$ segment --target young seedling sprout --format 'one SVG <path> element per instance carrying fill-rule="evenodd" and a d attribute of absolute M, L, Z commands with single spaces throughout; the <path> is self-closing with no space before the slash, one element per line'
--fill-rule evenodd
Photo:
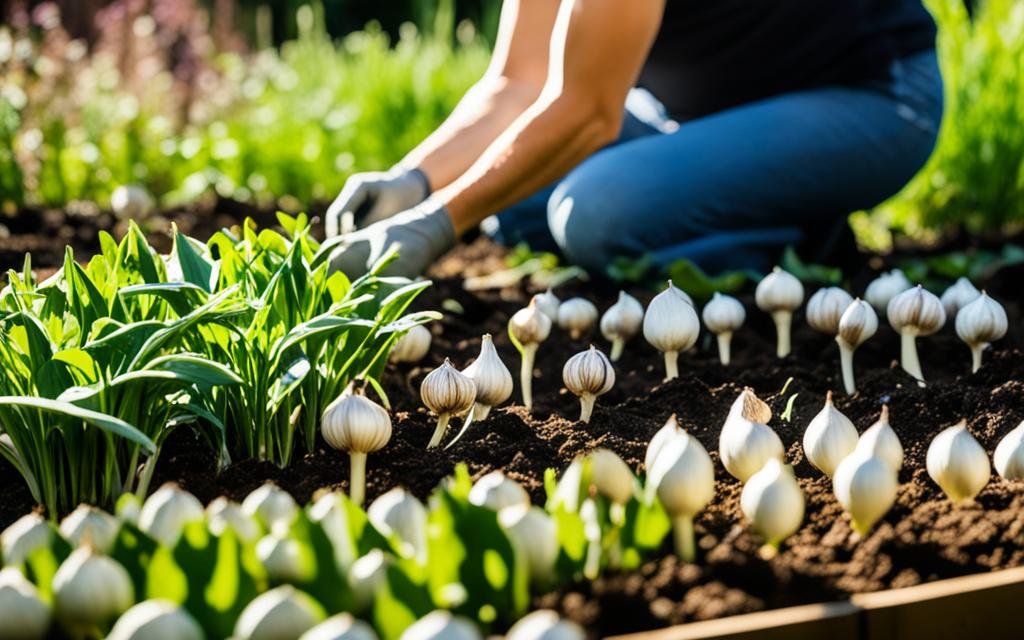
<path fill-rule="evenodd" d="M 897 268 L 887 273 L 883 273 L 870 283 L 865 291 L 864 298 L 875 310 L 878 314 L 885 315 L 889 303 L 894 297 L 907 290 L 912 288 L 912 285 L 903 272 Z"/>
<path fill-rule="evenodd" d="M 960 309 L 956 316 L 955 327 L 958 337 L 970 347 L 972 358 L 972 373 L 978 371 L 981 367 L 983 353 L 990 343 L 999 340 L 1006 334 L 1008 327 L 1007 315 L 1002 305 L 983 292 L 976 299 Z"/>
<path fill-rule="evenodd" d="M 804 454 L 810 463 L 827 476 L 832 477 L 839 463 L 855 449 L 858 441 L 858 433 L 852 422 L 834 406 L 832 392 L 828 391 L 824 408 L 811 420 L 804 434 L 803 441 Z"/>
<path fill-rule="evenodd" d="M 551 331 L 552 321 L 540 308 L 536 295 L 526 308 L 520 310 L 511 317 L 509 324 L 509 333 L 513 343 L 519 350 L 521 355 L 521 364 L 520 379 L 523 397 L 523 402 L 528 411 L 532 409 L 532 382 L 533 370 L 536 353 L 540 344 L 547 339 Z"/>
<path fill-rule="evenodd" d="M 991 469 L 988 457 L 985 451 L 967 429 L 966 421 L 962 421 L 956 425 L 946 429 L 933 439 L 929 446 L 926 457 L 926 467 L 929 475 L 954 503 L 965 503 L 973 500 L 989 481 Z"/>
<path fill-rule="evenodd" d="M 700 442 L 678 427 L 673 418 L 666 426 L 674 429 L 666 432 L 665 440 L 654 454 L 648 469 L 647 482 L 645 489 L 648 503 L 655 493 L 672 521 L 676 554 L 682 561 L 690 563 L 696 561 L 696 549 L 693 526 L 693 518 L 706 507 L 714 495 L 714 473 L 713 464 L 708 454 Z M 652 453 L 649 445 L 648 456 Z"/>
<path fill-rule="evenodd" d="M 770 314 L 776 327 L 777 335 L 777 357 L 784 358 L 791 352 L 791 329 L 793 312 L 802 304 L 804 296 L 804 290 L 802 285 L 796 277 L 777 266 L 757 286 L 755 292 L 755 301 L 759 309 Z"/>
<path fill-rule="evenodd" d="M 761 550 L 762 557 L 770 558 L 776 555 L 780 544 L 798 529 L 803 519 L 805 504 L 803 493 L 796 480 L 791 467 L 784 465 L 779 459 L 772 458 L 767 461 L 762 469 L 748 479 L 741 494 L 740 506 L 743 513 L 751 522 L 754 528 L 766 541 Z"/>
<path fill-rule="evenodd" d="M 716 292 L 703 309 L 702 316 L 706 328 L 716 335 L 720 359 L 723 366 L 731 363 L 731 339 L 735 331 L 741 327 L 745 320 L 745 310 L 741 302 L 734 297 Z"/>
<path fill-rule="evenodd" d="M 951 320 L 955 320 L 959 311 L 975 300 L 982 294 L 966 277 L 959 277 L 956 282 L 945 290 L 940 299 L 947 316 Z"/>
<path fill-rule="evenodd" d="M 563 370 L 563 380 L 567 389 L 580 398 L 581 407 L 580 422 L 589 423 L 595 402 L 597 397 L 607 392 L 613 387 L 615 380 L 615 373 L 610 361 L 602 352 L 591 346 L 588 350 L 572 356 L 565 364 Z"/>
<path fill-rule="evenodd" d="M 432 337 L 429 329 L 422 325 L 415 325 L 396 341 L 390 355 L 390 360 L 395 363 L 415 363 L 420 361 L 428 354 L 432 341 Z"/>
<path fill-rule="evenodd" d="M 569 332 L 571 339 L 577 340 L 592 329 L 598 319 L 598 310 L 592 303 L 585 299 L 576 296 L 560 304 L 558 308 L 558 324 L 560 328 Z"/>
<path fill-rule="evenodd" d="M 461 437 L 472 423 L 486 419 L 492 407 L 499 405 L 511 396 L 513 389 L 512 375 L 501 360 L 493 344 L 491 334 L 485 334 L 482 339 L 480 355 L 462 373 L 473 381 L 476 388 L 475 402 L 460 431 L 447 447 L 454 445 Z"/>
<path fill-rule="evenodd" d="M 918 381 L 919 385 L 924 386 L 924 379 L 916 347 L 916 337 L 932 335 L 943 327 L 946 319 L 946 315 L 939 298 L 919 285 L 899 294 L 890 301 L 887 310 L 888 319 L 891 325 L 901 336 L 901 367 Z"/>
<path fill-rule="evenodd" d="M 440 444 L 452 416 L 459 416 L 470 410 L 476 400 L 476 386 L 472 379 L 461 373 L 446 358 L 443 364 L 428 374 L 423 380 L 420 390 L 421 397 L 425 405 L 438 416 L 437 426 L 427 448 L 432 449 Z"/>
<path fill-rule="evenodd" d="M 603 336 L 612 343 L 610 358 L 611 362 L 617 362 L 621 356 L 626 342 L 632 339 L 639 331 L 643 321 L 644 311 L 641 303 L 624 291 L 620 291 L 619 297 L 616 303 L 605 312 L 600 321 L 600 329 Z"/>
<path fill-rule="evenodd" d="M 392 432 L 391 420 L 386 410 L 376 403 L 361 395 L 354 393 L 348 393 L 335 400 L 325 409 L 321 423 L 321 430 L 326 442 L 335 449 L 348 452 L 350 457 L 350 498 L 357 505 L 362 505 L 365 497 L 365 471 L 367 455 L 381 449 L 389 442 Z"/>
<path fill-rule="evenodd" d="M 746 482 L 771 459 L 782 460 L 784 453 L 784 448 L 780 438 L 767 424 L 773 416 L 770 407 L 755 395 L 752 389 L 746 388 L 734 402 L 720 434 L 719 447 L 720 459 L 728 472 L 742 482 Z"/>
<path fill-rule="evenodd" d="M 643 320 L 643 331 L 645 339 L 664 355 L 666 374 L 665 381 L 678 378 L 678 354 L 692 347 L 699 336 L 700 326 L 699 320 L 691 299 L 669 280 L 667 288 L 652 299 Z"/>
<path fill-rule="evenodd" d="M 853 359 L 855 350 L 876 333 L 878 325 L 877 315 L 871 305 L 858 298 L 849 305 L 840 317 L 836 341 L 839 347 L 842 377 L 845 390 L 848 395 L 853 395 L 856 391 Z"/>

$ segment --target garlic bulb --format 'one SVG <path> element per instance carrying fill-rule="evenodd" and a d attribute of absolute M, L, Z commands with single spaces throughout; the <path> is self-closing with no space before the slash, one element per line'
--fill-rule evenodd
<path fill-rule="evenodd" d="M 720 359 L 722 365 L 728 365 L 731 360 L 731 340 L 733 333 L 741 327 L 746 318 L 746 312 L 741 302 L 734 297 L 716 292 L 703 309 L 702 316 L 705 327 L 716 335 Z"/>
<path fill-rule="evenodd" d="M 714 470 L 712 462 L 707 452 L 697 439 L 680 429 L 661 449 L 649 470 L 646 487 L 648 502 L 656 494 L 672 521 L 676 554 L 684 562 L 694 562 L 696 558 L 693 524 L 694 517 L 706 507 L 714 495 Z"/>
<path fill-rule="evenodd" d="M 589 423 L 595 402 L 597 397 L 606 393 L 613 387 L 615 380 L 615 373 L 609 359 L 592 345 L 589 350 L 574 355 L 566 362 L 563 368 L 563 382 L 569 391 L 580 398 L 581 407 L 580 422 Z"/>
<path fill-rule="evenodd" d="M 236 623 L 233 636 L 237 640 L 281 640 L 300 637 L 304 633 L 325 619 L 326 615 L 320 604 L 307 594 L 289 585 L 281 585 L 256 597 L 243 610 Z"/>
<path fill-rule="evenodd" d="M 720 434 L 719 445 L 720 458 L 727 471 L 742 482 L 746 482 L 754 474 L 762 468 L 769 459 L 783 459 L 784 449 L 780 438 L 767 424 L 773 415 L 767 404 L 758 398 L 750 388 L 746 388 L 733 404 Z"/>
<path fill-rule="evenodd" d="M 183 608 L 177 604 L 168 600 L 153 599 L 142 602 L 130 608 L 120 617 L 107 637 L 107 640 L 205 640 L 205 634 L 196 620 Z"/>
<path fill-rule="evenodd" d="M 971 282 L 970 280 L 964 277 L 959 277 L 956 282 L 944 291 L 940 299 L 944 309 L 948 318 L 955 319 L 959 311 L 979 297 L 981 293 Z"/>
<path fill-rule="evenodd" d="M 508 507 L 518 505 L 530 505 L 530 498 L 525 489 L 517 482 L 509 478 L 500 471 L 493 471 L 486 474 L 476 481 L 470 491 L 468 497 L 469 503 L 496 511 L 500 511 Z"/>
<path fill-rule="evenodd" d="M 400 640 L 482 640 L 482 636 L 473 624 L 468 619 L 457 617 L 445 610 L 437 610 L 428 614 L 406 629 L 400 636 Z"/>
<path fill-rule="evenodd" d="M 836 338 L 840 352 L 841 368 L 844 386 L 847 394 L 852 395 L 856 390 L 853 362 L 854 351 L 877 332 L 878 324 L 877 316 L 870 304 L 857 298 L 846 308 L 840 318 Z"/>
<path fill-rule="evenodd" d="M 305 553 L 303 548 L 297 540 L 288 536 L 288 528 L 278 523 L 271 533 L 260 539 L 255 548 L 255 553 L 257 558 L 263 566 L 271 582 L 276 583 L 294 582 L 299 583 L 306 582 L 314 576 L 316 569 L 313 559 Z"/>
<path fill-rule="evenodd" d="M 8 565 L 21 565 L 35 549 L 49 546 L 53 537 L 53 530 L 43 517 L 37 511 L 21 517 L 5 529 L 0 535 L 0 549 L 4 563 Z"/>
<path fill-rule="evenodd" d="M 525 558 L 531 580 L 542 588 L 549 585 L 554 578 L 554 569 L 560 550 L 557 525 L 552 517 L 542 508 L 526 504 L 516 504 L 498 511 L 498 522 L 508 535 L 519 555 Z"/>
<path fill-rule="evenodd" d="M 850 516 L 852 528 L 862 537 L 866 537 L 877 521 L 883 517 L 893 505 L 897 496 L 898 484 L 897 470 L 870 449 L 865 448 L 854 452 L 843 459 L 836 468 L 833 478 L 833 488 L 838 501 Z"/>
<path fill-rule="evenodd" d="M 304 633 L 298 640 L 378 640 L 378 637 L 370 625 L 356 618 L 349 613 L 341 613 L 330 617 Z"/>
<path fill-rule="evenodd" d="M 107 553 L 113 546 L 120 529 L 120 522 L 109 514 L 95 507 L 83 504 L 77 508 L 62 521 L 60 527 L 60 534 L 74 546 L 78 546 L 87 542 L 92 545 L 94 549 L 102 553 Z"/>
<path fill-rule="evenodd" d="M 810 422 L 804 434 L 803 441 L 804 454 L 812 465 L 826 475 L 832 477 L 839 463 L 856 448 L 858 441 L 858 433 L 852 422 L 834 406 L 832 392 L 828 391 L 823 409 Z"/>
<path fill-rule="evenodd" d="M 854 300 L 844 289 L 836 287 L 825 287 L 820 289 L 809 299 L 806 314 L 808 324 L 815 330 L 834 336 L 838 333 L 840 319 L 843 313 Z"/>
<path fill-rule="evenodd" d="M 535 300 L 538 308 L 542 312 L 554 323 L 558 323 L 558 313 L 561 301 L 549 288 L 544 292 L 533 296 L 531 302 Z"/>
<path fill-rule="evenodd" d="M 598 319 L 598 310 L 592 303 L 585 299 L 579 297 L 575 297 L 561 303 L 558 309 L 558 324 L 560 328 L 569 332 L 571 339 L 575 340 L 581 338 L 583 334 L 591 330 Z"/>
<path fill-rule="evenodd" d="M 985 451 L 967 429 L 965 420 L 956 425 L 947 428 L 932 440 L 927 451 L 926 466 L 929 475 L 955 504 L 971 501 L 987 484 L 991 474 L 991 469 L 988 457 Z"/>
<path fill-rule="evenodd" d="M 357 610 L 363 610 L 371 606 L 379 590 L 383 585 L 387 577 L 387 569 L 393 563 L 393 558 L 379 549 L 373 549 L 353 563 L 348 574 L 349 585 L 352 589 L 354 599 Z"/>
<path fill-rule="evenodd" d="M 292 496 L 272 482 L 268 481 L 255 490 L 249 493 L 243 501 L 241 507 L 243 514 L 262 522 L 265 528 L 269 530 L 277 526 L 288 526 L 293 522 L 298 514 L 299 508 Z"/>
<path fill-rule="evenodd" d="M 667 381 L 678 377 L 678 354 L 692 347 L 699 336 L 700 324 L 691 300 L 669 280 L 667 288 L 652 299 L 644 316 L 643 323 L 643 333 L 646 340 L 664 355 Z"/>
<path fill-rule="evenodd" d="M 760 281 L 755 290 L 755 302 L 759 309 L 770 314 L 776 327 L 777 335 L 777 357 L 784 358 L 791 352 L 791 334 L 792 314 L 802 304 L 804 296 L 804 288 L 800 281 L 794 276 L 776 266 L 770 274 Z"/>
<path fill-rule="evenodd" d="M 898 268 L 880 275 L 868 285 L 865 291 L 864 299 L 880 314 L 886 314 L 889 303 L 894 297 L 907 290 L 912 288 L 912 285 L 903 272 Z"/>
<path fill-rule="evenodd" d="M 645 472 L 649 475 L 655 460 L 663 448 L 677 436 L 685 435 L 686 433 L 679 425 L 675 414 L 672 414 L 663 426 L 657 431 L 648 444 L 645 454 L 644 465 Z"/>
<path fill-rule="evenodd" d="M 976 372 L 981 368 L 983 351 L 991 343 L 1004 337 L 1008 328 L 1008 322 L 1007 315 L 1002 305 L 983 292 L 976 299 L 960 309 L 955 319 L 955 327 L 958 337 L 969 346 L 972 356 L 972 372 Z"/>
<path fill-rule="evenodd" d="M 125 493 L 116 501 L 114 514 L 120 521 L 137 525 L 141 511 L 143 503 L 135 494 Z"/>
<path fill-rule="evenodd" d="M 42 600 L 35 586 L 17 569 L 13 567 L 0 569 L 0 619 L 3 623 L 3 630 L 0 630 L 0 637 L 12 640 L 41 640 L 46 637 L 51 621 L 51 613 L 50 606 Z"/>
<path fill-rule="evenodd" d="M 620 291 L 618 300 L 605 312 L 600 321 L 600 329 L 603 336 L 612 343 L 610 358 L 612 362 L 618 361 L 627 342 L 637 335 L 640 330 L 643 321 L 644 311 L 640 302 L 624 291 Z"/>
<path fill-rule="evenodd" d="M 415 325 L 396 340 L 392 349 L 389 358 L 393 363 L 415 363 L 420 361 L 428 354 L 432 340 L 432 336 L 428 328 L 422 325 Z"/>
<path fill-rule="evenodd" d="M 546 609 L 532 612 L 519 620 L 511 627 L 505 636 L 505 640 L 586 640 L 586 634 L 582 628 L 574 622 L 561 619 L 555 611 Z"/>
<path fill-rule="evenodd" d="M 549 336 L 553 319 L 549 317 L 539 308 L 536 295 L 527 307 L 516 312 L 509 321 L 509 334 L 521 347 L 521 363 L 520 378 L 524 405 L 528 410 L 532 410 L 532 381 L 534 360 L 539 346 Z"/>
<path fill-rule="evenodd" d="M 476 387 L 475 403 L 467 423 L 471 420 L 478 421 L 486 419 L 491 408 L 503 403 L 511 396 L 513 389 L 513 382 L 512 375 L 502 361 L 495 348 L 490 334 L 485 334 L 482 339 L 480 354 L 462 373 L 473 381 Z"/>
<path fill-rule="evenodd" d="M 923 386 L 924 377 L 922 373 L 915 342 L 916 337 L 930 335 L 941 329 L 946 319 L 946 314 L 938 298 L 920 285 L 899 294 L 890 301 L 886 312 L 891 325 L 901 336 L 901 366 Z"/>
<path fill-rule="evenodd" d="M 154 205 L 152 198 L 144 187 L 135 184 L 119 185 L 111 194 L 110 203 L 111 209 L 117 219 L 122 220 L 132 220 L 141 221 L 149 217 Z"/>
<path fill-rule="evenodd" d="M 386 410 L 378 404 L 359 394 L 344 394 L 326 407 L 321 420 L 321 430 L 326 442 L 335 449 L 348 452 L 350 460 L 350 497 L 355 504 L 362 505 L 365 495 L 365 470 L 367 455 L 383 448 L 390 440 L 392 433 L 391 420 Z"/>
<path fill-rule="evenodd" d="M 424 506 L 416 497 L 399 487 L 395 487 L 377 498 L 367 510 L 367 517 L 377 530 L 387 537 L 394 539 L 399 545 L 403 556 L 425 561 L 427 549 L 427 512 Z"/>
<path fill-rule="evenodd" d="M 206 511 L 209 529 L 214 535 L 219 536 L 223 535 L 225 531 L 229 529 L 243 542 L 252 542 L 259 536 L 260 531 L 259 526 L 253 517 L 246 514 L 238 503 L 221 496 L 217 498 L 208 505 Z"/>
<path fill-rule="evenodd" d="M 879 457 L 897 471 L 903 467 L 904 451 L 897 435 L 890 425 L 889 420 L 889 409 L 887 405 L 883 405 L 879 419 L 860 436 L 857 445 L 857 450 L 866 450 Z"/>
<path fill-rule="evenodd" d="M 1017 427 L 1004 436 L 997 446 L 993 456 L 994 465 L 998 473 L 1007 480 L 1017 480 L 1024 479 L 1024 420 Z"/>
<path fill-rule="evenodd" d="M 192 494 L 182 490 L 176 483 L 168 482 L 146 499 L 140 513 L 138 526 L 141 530 L 166 546 L 174 547 L 186 525 L 204 520 L 204 511 L 202 505 Z"/>
<path fill-rule="evenodd" d="M 767 461 L 762 469 L 749 478 L 743 489 L 740 502 L 741 510 L 751 522 L 754 528 L 765 540 L 765 555 L 772 555 L 783 541 L 798 530 L 803 519 L 805 503 L 803 494 L 793 474 L 792 469 L 773 457 Z"/>
<path fill-rule="evenodd" d="M 599 493 L 615 504 L 624 505 L 633 497 L 635 488 L 635 478 L 631 470 L 622 458 L 612 451 L 605 448 L 598 448 L 589 454 L 592 473 L 592 484 Z"/>
<path fill-rule="evenodd" d="M 108 557 L 96 554 L 89 546 L 83 546 L 74 551 L 61 565 L 54 576 L 52 584 L 55 615 L 59 622 L 75 635 L 75 631 L 82 632 L 105 626 L 129 608 L 134 603 L 134 588 L 129 574 L 119 563 Z"/>
<path fill-rule="evenodd" d="M 468 411 L 473 405 L 476 398 L 476 386 L 472 379 L 458 371 L 446 357 L 443 364 L 429 373 L 424 379 L 420 388 L 421 400 L 439 418 L 433 435 L 427 446 L 428 449 L 434 448 L 440 444 L 452 416 L 458 416 Z"/>

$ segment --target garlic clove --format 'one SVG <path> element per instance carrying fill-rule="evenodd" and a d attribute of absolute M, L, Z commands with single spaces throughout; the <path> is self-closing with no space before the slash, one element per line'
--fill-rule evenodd
<path fill-rule="evenodd" d="M 897 268 L 888 273 L 884 273 L 870 283 L 865 292 L 864 299 L 880 314 L 885 314 L 889 303 L 895 296 L 913 287 L 903 272 Z"/>
<path fill-rule="evenodd" d="M 536 305 L 541 312 L 550 319 L 552 323 L 558 323 L 558 314 L 561 301 L 549 287 L 545 292 L 535 295 L 531 298 L 531 302 L 536 301 Z"/>
<path fill-rule="evenodd" d="M 971 501 L 989 481 L 991 470 L 988 457 L 985 451 L 967 429 L 965 420 L 946 429 L 933 439 L 929 446 L 926 458 L 926 466 L 929 475 L 955 504 Z"/>
<path fill-rule="evenodd" d="M 612 343 L 610 359 L 615 363 L 621 356 L 625 343 L 634 338 L 640 330 L 643 322 L 644 310 L 640 302 L 624 291 L 620 291 L 618 301 L 608 309 L 600 319 L 600 329 L 604 338 Z"/>
<path fill-rule="evenodd" d="M 915 337 L 931 335 L 941 329 L 945 322 L 946 315 L 941 303 L 936 296 L 919 285 L 894 296 L 887 307 L 887 316 L 890 324 L 901 336 L 901 367 L 923 385 L 924 378 L 919 361 L 915 341 Z"/>
<path fill-rule="evenodd" d="M 530 498 L 525 489 L 517 482 L 509 478 L 500 471 L 493 471 L 486 474 L 476 481 L 470 491 L 468 499 L 471 504 L 496 511 L 500 511 L 505 508 L 519 504 L 530 505 Z"/>
<path fill-rule="evenodd" d="M 446 357 L 443 364 L 429 373 L 421 384 L 420 393 L 423 403 L 438 416 L 438 424 L 427 448 L 431 449 L 439 445 L 444 435 L 451 417 L 464 414 L 472 407 L 476 398 L 476 386 L 472 379 L 458 371 Z"/>
<path fill-rule="evenodd" d="M 673 414 L 651 439 L 647 447 L 645 455 L 644 466 L 645 472 L 649 475 L 651 471 L 654 461 L 666 444 L 672 441 L 675 437 L 687 434 L 679 425 L 675 414 Z"/>
<path fill-rule="evenodd" d="M 805 503 L 803 494 L 790 468 L 777 459 L 773 458 L 767 461 L 762 469 L 749 478 L 743 489 L 740 502 L 742 512 L 751 522 L 754 528 L 765 540 L 767 547 L 777 548 L 787 538 L 798 530 L 803 520 Z"/>
<path fill-rule="evenodd" d="M 803 442 L 804 453 L 810 463 L 827 476 L 832 477 L 839 463 L 856 448 L 858 441 L 858 433 L 852 422 L 834 406 L 831 391 L 827 394 L 824 408 L 812 419 L 804 433 Z"/>
<path fill-rule="evenodd" d="M 396 487 L 378 497 L 367 509 L 367 517 L 377 530 L 387 537 L 395 539 L 399 544 L 402 556 L 416 559 L 422 562 L 426 560 L 427 544 L 427 512 L 424 506 L 417 498 L 400 487 Z"/>
<path fill-rule="evenodd" d="M 879 457 L 897 471 L 902 468 L 904 457 L 904 451 L 897 435 L 889 423 L 889 409 L 887 405 L 883 405 L 879 419 L 860 436 L 857 445 L 858 450 L 867 451 Z"/>
<path fill-rule="evenodd" d="M 731 340 L 733 333 L 743 325 L 746 317 L 746 312 L 741 302 L 736 298 L 716 292 L 703 309 L 702 316 L 705 327 L 717 336 L 720 360 L 723 365 L 728 365 L 731 360 Z"/>
<path fill-rule="evenodd" d="M 723 465 L 729 473 L 744 483 L 771 459 L 783 460 L 784 448 L 780 438 L 767 424 L 771 417 L 771 411 L 767 404 L 758 398 L 751 389 L 746 388 L 734 403 L 722 429 L 719 441 L 719 452 Z"/>
<path fill-rule="evenodd" d="M 465 618 L 456 616 L 446 610 L 437 610 L 428 614 L 406 629 L 400 636 L 400 640 L 482 640 L 480 633 L 472 622 Z"/>
<path fill-rule="evenodd" d="M 93 548 L 102 553 L 107 553 L 113 546 L 121 527 L 120 522 L 113 516 L 97 508 L 83 503 L 62 521 L 59 529 L 62 536 L 76 547 L 88 542 Z"/>
<path fill-rule="evenodd" d="M 944 291 L 940 299 L 941 302 L 948 318 L 955 319 L 960 309 L 972 302 L 980 296 L 981 292 L 972 284 L 970 280 L 964 277 L 959 277 L 956 282 Z"/>
<path fill-rule="evenodd" d="M 700 323 L 691 299 L 669 280 L 667 288 L 652 299 L 643 318 L 643 334 L 648 343 L 664 354 L 666 369 L 666 381 L 678 377 L 678 354 L 692 347 L 699 337 Z"/>
<path fill-rule="evenodd" d="M 74 635 L 75 630 L 86 630 L 104 627 L 129 608 L 134 603 L 134 589 L 130 576 L 123 566 L 111 558 L 97 554 L 87 545 L 76 549 L 60 566 L 53 578 L 52 584 L 55 618 Z"/>
<path fill-rule="evenodd" d="M 304 633 L 298 640 L 378 640 L 378 637 L 371 626 L 365 622 L 356 618 L 351 613 L 341 613 L 330 617 Z"/>
<path fill-rule="evenodd" d="M 213 501 L 206 507 L 206 513 L 209 531 L 217 536 L 223 535 L 225 531 L 229 529 L 243 542 L 250 542 L 255 540 L 260 534 L 259 526 L 254 518 L 243 511 L 241 505 L 221 495 Z"/>
<path fill-rule="evenodd" d="M 682 430 L 678 433 L 673 433 L 655 458 L 648 474 L 645 490 L 648 503 L 656 495 L 672 521 L 677 556 L 685 562 L 693 562 L 696 558 L 696 549 L 693 528 L 693 518 L 705 508 L 714 496 L 714 467 L 709 455 L 700 442 Z"/>
<path fill-rule="evenodd" d="M 16 640 L 40 640 L 47 637 L 47 632 L 51 624 L 51 608 L 41 597 L 36 587 L 16 568 L 10 566 L 0 570 L 0 618 L 3 622 L 4 630 L 0 633 L 0 637 Z"/>
<path fill-rule="evenodd" d="M 420 361 L 428 354 L 432 341 L 432 336 L 428 328 L 422 325 L 415 325 L 396 340 L 389 357 L 392 363 L 415 363 Z"/>
<path fill-rule="evenodd" d="M 565 364 L 563 368 L 563 382 L 569 391 L 581 399 L 581 413 L 580 420 L 585 423 L 589 423 L 594 404 L 597 397 L 606 393 L 613 387 L 615 380 L 615 373 L 611 363 L 602 352 L 591 346 L 588 350 L 572 356 Z"/>
<path fill-rule="evenodd" d="M 321 431 L 327 444 L 336 450 L 366 454 L 378 451 L 389 443 L 392 433 L 392 423 L 387 411 L 377 403 L 362 395 L 355 393 L 346 393 L 327 406 L 321 419 Z"/>
<path fill-rule="evenodd" d="M 205 640 L 205 634 L 197 621 L 181 606 L 168 600 L 152 599 L 136 604 L 125 612 L 117 621 L 106 640 L 147 640 L 162 639 L 185 640 Z"/>
<path fill-rule="evenodd" d="M 592 303 L 583 298 L 575 297 L 561 303 L 558 309 L 558 326 L 564 330 L 568 331 L 572 339 L 578 339 L 592 328 L 598 320 L 598 310 Z"/>
<path fill-rule="evenodd" d="M 315 575 L 316 569 L 311 557 L 306 554 L 298 541 L 288 536 L 288 530 L 279 523 L 272 532 L 259 540 L 255 548 L 255 555 L 266 571 L 268 578 L 275 583 L 305 583 Z"/>
<path fill-rule="evenodd" d="M 777 357 L 782 358 L 788 355 L 791 349 L 791 333 L 792 313 L 802 304 L 804 296 L 804 288 L 798 278 L 776 266 L 770 274 L 760 281 L 755 290 L 755 302 L 759 309 L 771 315 L 777 331 Z"/>
<path fill-rule="evenodd" d="M 243 610 L 236 623 L 233 636 L 237 640 L 278 640 L 284 638 L 297 638 L 325 619 L 326 615 L 321 605 L 307 594 L 289 585 L 281 585 L 256 597 Z"/>
<path fill-rule="evenodd" d="M 1017 427 L 1004 436 L 997 446 L 993 456 L 994 465 L 1000 476 L 1008 480 L 1017 480 L 1024 479 L 1024 420 Z"/>
<path fill-rule="evenodd" d="M 498 513 L 499 523 L 508 535 L 519 555 L 526 559 L 531 581 L 542 587 L 551 583 L 555 577 L 555 567 L 560 551 L 557 526 L 553 518 L 542 508 L 525 504 L 517 504 L 501 509 Z"/>
<path fill-rule="evenodd" d="M 843 289 L 836 287 L 822 287 L 808 301 L 806 315 L 808 324 L 817 331 L 834 336 L 838 333 L 840 320 L 844 312 L 853 302 L 853 298 Z"/>
<path fill-rule="evenodd" d="M 394 562 L 394 558 L 379 549 L 373 549 L 353 563 L 348 574 L 348 580 L 352 590 L 357 610 L 364 610 L 371 606 L 376 598 L 377 594 L 387 579 L 387 569 Z"/>
<path fill-rule="evenodd" d="M 869 339 L 876 333 L 878 326 L 877 315 L 871 305 L 857 297 L 843 312 L 839 320 L 836 338 L 840 353 L 841 371 L 845 390 L 848 395 L 853 395 L 856 391 L 853 363 L 854 352 L 861 344 Z"/>
<path fill-rule="evenodd" d="M 554 319 L 543 313 L 535 297 L 528 306 L 518 311 L 510 318 L 509 329 L 512 336 L 523 345 L 538 344 L 546 340 L 550 333 Z"/>
<path fill-rule="evenodd" d="M 575 513 L 579 510 L 581 498 L 584 491 L 583 483 L 584 469 L 584 457 L 576 457 L 564 471 L 556 486 L 554 494 L 551 500 L 551 507 L 555 509 L 562 508 L 571 513 Z"/>
<path fill-rule="evenodd" d="M 34 512 L 21 517 L 5 529 L 0 535 L 0 550 L 4 563 L 10 566 L 19 565 L 23 563 L 34 550 L 49 546 L 53 537 L 53 530 L 40 513 Z"/>
<path fill-rule="evenodd" d="M 508 631 L 505 640 L 586 640 L 586 634 L 580 626 L 569 620 L 561 619 L 555 611 L 545 609 L 532 612 L 519 620 Z"/>
<path fill-rule="evenodd" d="M 1008 330 L 1008 317 L 1002 305 L 983 292 L 976 299 L 961 308 L 955 319 L 955 327 L 958 337 L 968 345 L 972 353 L 972 372 L 977 372 L 981 365 L 983 351 L 991 343 L 1003 338 Z"/>
<path fill-rule="evenodd" d="M 139 518 L 139 528 L 164 545 L 173 547 L 187 524 L 204 520 L 204 511 L 200 502 L 191 494 L 179 488 L 176 483 L 168 482 L 155 492 L 144 502 Z"/>
<path fill-rule="evenodd" d="M 633 496 L 635 492 L 636 479 L 628 465 L 617 454 L 606 448 L 599 448 L 591 452 L 588 457 L 591 463 L 592 483 L 597 492 L 603 495 L 613 503 L 623 505 L 627 503 Z"/>
<path fill-rule="evenodd" d="M 834 492 L 838 501 L 850 516 L 852 528 L 862 537 L 866 537 L 875 524 L 887 513 L 894 503 L 898 492 L 898 483 L 897 470 L 869 449 L 857 450 L 842 460 L 836 469 L 833 479 Z"/>
<path fill-rule="evenodd" d="M 341 492 L 326 492 L 316 498 L 309 510 L 309 517 L 311 521 L 319 524 L 333 547 L 336 566 L 341 570 L 343 574 L 348 574 L 351 567 L 357 556 L 356 542 L 350 529 L 349 522 L 349 510 L 342 497 Z"/>
<path fill-rule="evenodd" d="M 495 348 L 490 334 L 485 334 L 482 339 L 480 355 L 461 373 L 473 381 L 476 388 L 475 403 L 488 410 L 504 402 L 511 396 L 513 389 L 513 381 L 511 373 L 501 360 Z M 474 408 L 474 419 L 478 421 L 484 417 L 478 415 Z"/>
<path fill-rule="evenodd" d="M 262 485 L 248 494 L 241 504 L 242 513 L 260 522 L 269 530 L 277 526 L 288 526 L 294 521 L 298 514 L 299 508 L 292 496 L 272 482 L 266 482 Z"/>

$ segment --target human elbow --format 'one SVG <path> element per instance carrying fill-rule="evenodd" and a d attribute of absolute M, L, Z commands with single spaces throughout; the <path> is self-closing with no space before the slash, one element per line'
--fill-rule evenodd
<path fill-rule="evenodd" d="M 618 138 L 621 129 L 624 109 L 623 102 L 614 102 L 590 96 L 576 96 L 568 95 L 561 98 L 567 102 L 566 109 L 571 115 L 573 126 L 589 152 L 595 151 L 613 142 Z"/>

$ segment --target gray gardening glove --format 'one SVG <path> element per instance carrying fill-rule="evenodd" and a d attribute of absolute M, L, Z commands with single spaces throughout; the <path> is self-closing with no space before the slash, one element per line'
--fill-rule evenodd
<path fill-rule="evenodd" d="M 422 202 L 430 193 L 430 186 L 426 175 L 418 169 L 406 170 L 393 169 L 388 172 L 369 172 L 355 174 L 348 179 L 340 193 L 327 210 L 325 220 L 326 236 L 332 237 L 346 231 L 343 221 L 346 217 L 354 226 L 363 227 L 384 219 L 406 210 Z"/>
<path fill-rule="evenodd" d="M 454 228 L 446 208 L 439 203 L 429 200 L 416 207 L 380 221 L 365 228 L 345 235 L 343 241 L 330 253 L 331 271 L 340 270 L 352 279 L 363 275 L 394 243 L 398 243 L 399 258 L 386 269 L 386 274 L 413 278 L 419 276 L 439 257 L 454 246 L 456 239 Z"/>

